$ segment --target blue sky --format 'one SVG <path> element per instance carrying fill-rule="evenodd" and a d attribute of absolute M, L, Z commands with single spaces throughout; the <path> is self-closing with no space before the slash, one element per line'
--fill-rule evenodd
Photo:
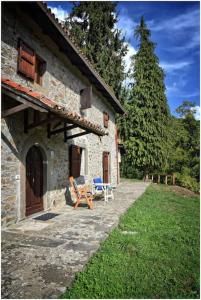
<path fill-rule="evenodd" d="M 197 112 L 196 117 L 199 118 L 200 94 L 200 11 L 200 5 L 198 1 L 135 1 L 119 1 L 117 7 L 119 20 L 117 25 L 124 33 L 129 47 L 129 51 L 125 59 L 128 70 L 130 59 L 130 55 L 136 53 L 138 44 L 133 35 L 135 27 L 139 24 L 140 18 L 143 15 L 148 26 L 152 34 L 150 39 L 157 44 L 155 51 L 164 70 L 166 75 L 165 81 L 166 89 L 166 93 L 171 112 L 175 115 L 175 109 L 185 100 L 189 100 L 195 102 L 197 107 Z M 60 19 L 64 19 L 71 12 L 72 3 L 68 1 L 47 1 L 48 5 L 52 10 Z"/>

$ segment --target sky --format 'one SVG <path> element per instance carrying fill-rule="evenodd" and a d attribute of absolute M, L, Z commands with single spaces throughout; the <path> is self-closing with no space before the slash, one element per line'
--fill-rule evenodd
<path fill-rule="evenodd" d="M 135 54 L 138 49 L 138 41 L 133 37 L 134 30 L 139 23 L 141 16 L 143 16 L 148 27 L 151 31 L 151 39 L 156 45 L 155 52 L 159 59 L 160 66 L 165 70 L 165 76 L 166 94 L 171 113 L 176 116 L 175 110 L 185 99 L 196 103 L 196 119 L 200 119 L 200 5 L 199 1 L 119 1 L 117 5 L 118 17 L 117 27 L 122 30 L 122 35 L 125 35 L 126 41 L 129 50 L 125 58 L 126 70 L 129 69 L 131 55 Z M 72 2 L 68 1 L 47 1 L 48 5 L 55 14 L 60 20 L 64 20 L 70 13 L 72 6 Z"/>

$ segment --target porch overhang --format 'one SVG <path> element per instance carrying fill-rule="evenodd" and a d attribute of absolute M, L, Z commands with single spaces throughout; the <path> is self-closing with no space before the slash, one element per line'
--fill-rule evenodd
<path fill-rule="evenodd" d="M 88 134 L 92 133 L 99 136 L 103 136 L 108 134 L 100 125 L 93 123 L 85 118 L 76 113 L 69 110 L 53 101 L 41 94 L 10 80 L 11 79 L 2 78 L 2 93 L 15 100 L 20 104 L 8 109 L 2 112 L 2 117 L 4 118 L 23 110 L 24 112 L 24 132 L 27 133 L 31 129 L 35 127 L 47 124 L 47 134 L 48 138 L 56 134 L 64 132 L 64 139 L 65 143 L 68 139 L 74 138 Z M 32 108 L 33 110 L 42 112 L 47 114 L 46 118 L 42 120 L 38 120 L 30 124 L 29 119 L 28 112 L 28 108 Z M 76 128 L 80 128 L 84 131 L 68 136 L 68 131 Z M 57 124 L 52 125 L 56 120 Z M 62 124 L 62 127 L 58 127 Z"/>

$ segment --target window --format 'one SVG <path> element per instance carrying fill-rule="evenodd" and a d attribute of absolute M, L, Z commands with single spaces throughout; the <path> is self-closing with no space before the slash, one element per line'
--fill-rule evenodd
<path fill-rule="evenodd" d="M 86 109 L 91 108 L 92 94 L 92 86 L 88 86 L 90 87 L 85 88 L 80 91 L 80 101 L 81 109 Z"/>
<path fill-rule="evenodd" d="M 105 128 L 108 128 L 109 124 L 109 114 L 107 112 L 103 112 L 103 123 Z"/>
<path fill-rule="evenodd" d="M 110 176 L 109 161 L 110 153 L 108 152 L 103 152 L 103 181 L 104 183 L 108 183 L 109 181 Z"/>
<path fill-rule="evenodd" d="M 75 178 L 77 178 L 81 176 L 86 176 L 87 172 L 88 174 L 87 167 L 87 159 L 86 154 L 87 156 L 87 152 L 86 148 L 82 148 L 79 146 L 75 145 L 71 145 L 69 148 L 69 158 L 70 176 L 72 176 Z"/>
<path fill-rule="evenodd" d="M 18 63 L 18 71 L 27 77 L 33 80 L 34 80 L 35 74 L 35 52 L 30 47 L 20 40 L 19 52 Z"/>
<path fill-rule="evenodd" d="M 45 61 L 40 58 L 40 57 L 36 55 L 36 59 L 35 72 L 35 82 L 39 84 L 40 85 L 42 85 L 42 79 L 44 72 L 45 74 L 46 65 Z"/>
<path fill-rule="evenodd" d="M 18 72 L 19 72 L 28 78 L 32 80 L 41 85 L 42 83 L 42 77 L 44 73 L 46 68 L 46 64 L 44 60 L 43 60 L 38 56 L 36 54 L 34 50 L 21 40 L 19 42 L 19 46 L 18 65 Z"/>
<path fill-rule="evenodd" d="M 80 176 L 81 166 L 81 153 L 82 151 L 80 147 L 75 145 L 71 145 L 69 150 L 70 150 L 69 154 L 70 162 L 70 176 L 74 176 L 72 177 L 76 178 Z"/>

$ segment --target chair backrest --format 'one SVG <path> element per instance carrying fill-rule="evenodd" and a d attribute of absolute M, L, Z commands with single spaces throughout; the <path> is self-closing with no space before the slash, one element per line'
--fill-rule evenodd
<path fill-rule="evenodd" d="M 80 176 L 76 178 L 74 178 L 74 182 L 78 185 L 83 185 L 87 182 L 85 182 L 85 177 L 81 175 L 82 176 Z"/>
<path fill-rule="evenodd" d="M 79 198 L 80 195 L 78 191 L 77 185 L 75 181 L 73 176 L 70 176 L 69 179 L 70 185 L 72 189 L 75 196 Z"/>
<path fill-rule="evenodd" d="M 94 185 L 96 190 L 103 190 L 103 186 L 99 185 L 102 183 L 103 183 L 103 181 L 101 177 L 97 177 L 99 178 L 94 178 L 93 181 Z M 95 184 L 98 183 L 98 185 Z"/>

